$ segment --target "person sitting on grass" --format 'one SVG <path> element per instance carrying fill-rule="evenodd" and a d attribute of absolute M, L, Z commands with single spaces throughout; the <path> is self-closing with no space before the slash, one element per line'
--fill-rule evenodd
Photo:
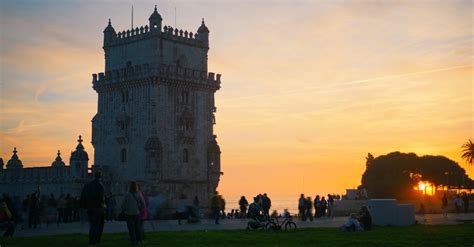
<path fill-rule="evenodd" d="M 365 206 L 365 205 L 361 207 L 361 211 L 360 211 L 358 219 L 360 223 L 365 231 L 370 230 L 372 226 L 372 218 L 369 210 L 367 206 Z"/>
<path fill-rule="evenodd" d="M 12 237 L 14 233 L 15 227 L 13 216 L 7 205 L 3 199 L 0 202 L 0 228 L 6 229 L 5 233 L 4 233 L 3 237 Z"/>
<path fill-rule="evenodd" d="M 345 224 L 341 226 L 341 230 L 344 231 L 348 232 L 357 231 L 362 231 L 363 229 L 361 226 L 357 217 L 356 214 L 352 213 Z"/>

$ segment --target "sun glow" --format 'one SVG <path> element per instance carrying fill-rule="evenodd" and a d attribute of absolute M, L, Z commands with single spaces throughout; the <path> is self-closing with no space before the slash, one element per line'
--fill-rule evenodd
<path fill-rule="evenodd" d="M 418 186 L 415 186 L 414 189 L 421 192 L 423 195 L 427 195 L 432 196 L 435 194 L 435 188 L 434 184 L 433 184 L 428 181 L 419 181 Z"/>

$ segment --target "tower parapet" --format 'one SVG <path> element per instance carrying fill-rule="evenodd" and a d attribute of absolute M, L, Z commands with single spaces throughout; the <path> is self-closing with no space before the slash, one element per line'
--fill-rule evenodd
<path fill-rule="evenodd" d="M 99 87 L 103 85 L 112 84 L 129 81 L 135 81 L 152 77 L 159 77 L 165 79 L 185 80 L 200 85 L 215 87 L 217 90 L 220 86 L 221 78 L 221 74 L 214 74 L 216 73 L 184 68 L 164 64 L 157 68 L 153 68 L 148 64 L 141 65 L 138 65 L 127 68 L 113 70 L 92 75 L 93 88 Z"/>
<path fill-rule="evenodd" d="M 113 32 L 107 33 L 106 34 L 104 30 L 104 46 L 115 46 L 122 45 L 139 40 L 144 39 L 160 36 L 171 41 L 183 43 L 189 45 L 201 47 L 205 48 L 209 46 L 208 39 L 208 35 L 204 34 L 196 33 L 182 29 L 174 28 L 171 26 L 164 26 L 160 32 L 153 32 L 154 29 L 149 27 L 150 26 L 146 25 L 132 29 L 128 29 L 117 33 Z"/>

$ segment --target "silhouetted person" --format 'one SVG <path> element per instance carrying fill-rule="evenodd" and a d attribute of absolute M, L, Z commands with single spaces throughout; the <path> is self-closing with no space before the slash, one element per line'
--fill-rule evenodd
<path fill-rule="evenodd" d="M 325 216 L 326 214 L 327 206 L 327 202 L 324 196 L 321 199 L 321 216 Z"/>
<path fill-rule="evenodd" d="M 15 222 L 14 215 L 13 215 L 4 198 L 0 201 L 0 226 L 1 228 L 6 230 L 4 234 L 3 233 L 3 237 L 12 237 L 14 233 L 15 227 Z"/>
<path fill-rule="evenodd" d="M 182 194 L 181 194 L 178 201 L 178 207 L 177 216 L 179 225 L 181 225 L 182 220 L 186 220 L 187 218 L 188 212 L 187 212 L 189 204 L 186 195 Z"/>
<path fill-rule="evenodd" d="M 305 219 L 305 201 L 304 194 L 301 194 L 299 199 L 298 202 L 298 207 L 299 215 L 302 221 L 303 220 Z"/>
<path fill-rule="evenodd" d="M 328 217 L 332 217 L 333 215 L 333 211 L 334 199 L 332 195 L 328 194 L 327 197 L 328 195 L 327 204 L 327 215 Z"/>
<path fill-rule="evenodd" d="M 441 200 L 442 206 L 442 210 L 443 214 L 446 218 L 447 215 L 448 205 L 448 200 L 445 192 Z"/>
<path fill-rule="evenodd" d="M 29 228 L 33 228 L 36 229 L 38 224 L 40 223 L 40 208 L 39 203 L 41 191 L 40 193 L 40 188 L 38 185 L 38 189 L 30 196 L 29 207 Z"/>
<path fill-rule="evenodd" d="M 458 214 L 462 211 L 463 205 L 464 203 L 459 194 L 458 194 L 454 200 L 454 204 L 456 211 L 457 215 Z"/>
<path fill-rule="evenodd" d="M 141 240 L 142 242 L 145 238 L 144 226 L 144 222 L 148 219 L 148 215 L 149 199 L 143 188 L 142 184 L 138 184 L 138 187 L 139 191 L 138 191 L 142 197 L 144 201 L 144 206 L 141 210 L 139 216 L 140 222 L 140 226 L 139 226 L 141 233 Z"/>
<path fill-rule="evenodd" d="M 89 244 L 93 245 L 99 243 L 100 243 L 104 225 L 104 211 L 105 201 L 104 188 L 101 182 L 101 173 L 97 171 L 94 175 L 94 180 L 85 185 L 82 191 L 81 196 L 81 206 L 86 209 L 89 220 L 90 227 L 89 232 Z"/>
<path fill-rule="evenodd" d="M 263 214 L 268 217 L 269 215 L 269 211 L 271 207 L 271 199 L 266 195 L 268 194 L 264 193 L 262 199 L 262 204 Z"/>
<path fill-rule="evenodd" d="M 361 211 L 359 214 L 359 221 L 361 224 L 364 230 L 370 230 L 372 226 L 372 218 L 369 210 L 367 206 L 363 206 L 361 207 Z"/>
<path fill-rule="evenodd" d="M 469 209 L 469 198 L 466 192 L 464 192 L 462 198 L 463 203 L 464 207 L 464 212 L 467 213 L 468 213 Z"/>
<path fill-rule="evenodd" d="M 261 208 L 258 202 L 258 197 L 254 197 L 254 199 L 252 203 L 249 206 L 248 212 L 250 217 L 251 218 L 257 221 L 260 220 L 260 214 Z"/>
<path fill-rule="evenodd" d="M 247 208 L 249 204 L 246 198 L 244 197 L 246 196 L 242 196 L 239 201 L 240 212 L 240 216 L 241 218 L 245 218 L 245 217 L 247 213 Z"/>
<path fill-rule="evenodd" d="M 313 216 L 312 212 L 313 204 L 311 197 L 307 197 L 307 199 L 305 201 L 305 211 L 304 216 L 305 216 L 303 220 L 310 219 L 308 220 L 313 221 Z"/>
<path fill-rule="evenodd" d="M 321 217 L 322 213 L 322 207 L 320 197 L 319 195 L 316 195 L 314 202 L 315 214 L 315 218 L 317 218 Z"/>
<path fill-rule="evenodd" d="M 215 224 L 219 224 L 220 213 L 221 209 L 221 203 L 222 203 L 220 195 L 219 196 L 218 191 L 215 191 L 215 193 L 211 200 L 211 204 L 210 204 L 212 215 L 215 220 Z"/>
<path fill-rule="evenodd" d="M 137 245 L 143 241 L 142 236 L 142 232 L 140 220 L 140 212 L 145 208 L 145 204 L 144 200 L 142 196 L 138 190 L 138 186 L 136 182 L 130 182 L 129 192 L 125 194 L 121 207 L 121 211 L 125 214 L 126 218 L 127 226 L 131 243 L 133 245 Z"/>

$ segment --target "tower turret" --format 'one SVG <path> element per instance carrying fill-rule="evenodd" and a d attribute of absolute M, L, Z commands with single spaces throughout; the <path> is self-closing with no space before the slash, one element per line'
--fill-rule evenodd
<path fill-rule="evenodd" d="M 73 176 L 79 178 L 86 178 L 88 173 L 88 159 L 89 161 L 88 155 L 86 151 L 84 151 L 84 147 L 82 144 L 83 141 L 81 136 L 79 136 L 78 143 L 77 147 L 76 145 L 76 150 L 71 153 L 70 162 L 70 164 L 72 171 Z"/>
<path fill-rule="evenodd" d="M 103 34 L 104 32 L 104 46 L 105 46 L 111 42 L 112 42 L 115 37 L 116 37 L 116 33 L 113 27 L 112 27 L 110 18 L 109 17 L 108 26 L 104 29 Z"/>
<path fill-rule="evenodd" d="M 162 18 L 160 14 L 159 14 L 157 10 L 157 6 L 155 5 L 154 11 L 149 18 L 149 22 L 150 30 L 153 32 L 161 32 L 162 26 Z"/>
<path fill-rule="evenodd" d="M 7 169 L 23 168 L 22 162 L 21 161 L 18 157 L 16 147 L 15 147 L 13 151 L 13 154 L 11 158 L 8 162 L 6 166 Z"/>
<path fill-rule="evenodd" d="M 204 19 L 203 17 L 201 26 L 198 28 L 197 33 L 198 34 L 197 39 L 208 45 L 209 45 L 209 30 L 205 24 Z"/>
<path fill-rule="evenodd" d="M 56 159 L 54 160 L 56 161 L 53 161 L 51 166 L 54 167 L 64 167 L 65 165 L 65 164 L 62 160 L 61 156 L 59 155 L 61 155 L 60 150 L 58 150 Z"/>

